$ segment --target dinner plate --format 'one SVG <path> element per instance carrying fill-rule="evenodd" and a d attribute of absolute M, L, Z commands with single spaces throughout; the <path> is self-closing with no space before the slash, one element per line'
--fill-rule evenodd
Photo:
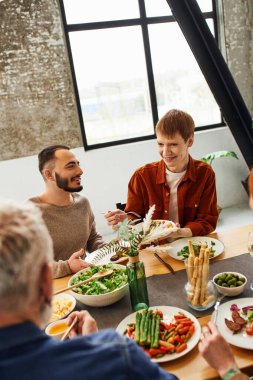
<path fill-rule="evenodd" d="M 91 253 L 86 255 L 85 261 L 94 265 L 105 265 L 109 263 L 115 263 L 109 259 L 117 253 L 117 247 L 111 247 L 109 251 L 107 252 L 106 252 L 101 249 L 99 249 Z"/>
<path fill-rule="evenodd" d="M 162 357 L 158 358 L 152 358 L 151 360 L 158 363 L 170 361 L 177 359 L 185 355 L 193 349 L 197 344 L 199 340 L 201 333 L 201 329 L 200 325 L 198 321 L 192 314 L 187 311 L 180 308 L 169 306 L 154 306 L 149 308 L 149 309 L 162 311 L 163 315 L 163 320 L 169 324 L 172 320 L 174 316 L 180 312 L 185 314 L 184 315 L 190 318 L 194 323 L 195 327 L 195 331 L 193 335 L 187 344 L 187 348 L 183 351 L 181 353 L 177 353 L 167 354 Z M 128 324 L 135 322 L 137 312 L 134 312 L 122 320 L 119 324 L 116 329 L 123 336 Z"/>
<path fill-rule="evenodd" d="M 166 225 L 166 224 L 170 225 L 169 224 L 173 225 L 168 229 L 165 239 L 171 233 L 175 232 L 180 228 L 175 226 L 177 225 L 174 222 L 166 220 L 160 219 L 155 219 L 157 220 L 152 220 L 152 222 L 155 222 L 159 224 L 165 228 L 167 228 Z M 142 231 L 144 222 L 141 222 L 131 226 L 139 232 Z"/>
<path fill-rule="evenodd" d="M 228 328 L 225 323 L 225 318 L 232 320 L 231 314 L 232 314 L 230 308 L 232 304 L 237 304 L 238 308 L 242 309 L 242 307 L 253 305 L 253 297 L 249 298 L 244 298 L 234 299 L 220 305 L 218 309 L 218 313 L 216 323 L 221 333 L 228 343 L 241 348 L 244 348 L 253 350 L 253 336 L 249 336 L 246 332 L 244 327 L 240 332 L 235 334 L 230 330 Z"/>
<path fill-rule="evenodd" d="M 211 242 L 216 243 L 213 245 L 213 249 L 215 250 L 214 254 L 212 258 L 214 258 L 220 255 L 224 251 L 224 247 L 223 243 L 216 239 L 208 237 L 202 236 L 196 236 L 198 237 L 187 238 L 183 238 L 175 241 L 171 243 L 169 243 L 170 245 L 168 248 L 168 254 L 175 259 L 179 260 L 183 260 L 183 256 L 178 256 L 177 253 L 182 250 L 182 248 L 188 245 L 188 240 L 190 240 L 193 242 L 198 242 L 203 243 L 201 242 L 206 242 L 208 247 L 211 247 Z"/>

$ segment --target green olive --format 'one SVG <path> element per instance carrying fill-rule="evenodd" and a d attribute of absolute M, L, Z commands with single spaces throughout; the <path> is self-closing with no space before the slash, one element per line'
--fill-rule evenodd
<path fill-rule="evenodd" d="M 219 275 L 214 280 L 217 285 L 224 287 L 237 287 L 243 285 L 245 282 L 246 281 L 244 277 L 239 276 L 238 274 L 228 273 L 223 273 Z"/>

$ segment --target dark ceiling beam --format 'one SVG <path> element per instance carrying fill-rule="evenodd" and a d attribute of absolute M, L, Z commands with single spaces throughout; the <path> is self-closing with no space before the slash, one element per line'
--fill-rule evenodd
<path fill-rule="evenodd" d="M 252 119 L 238 88 L 209 28 L 203 16 L 196 0 L 167 0 L 172 12 L 182 31 L 216 100 L 220 108 L 224 118 L 234 137 L 249 168 L 253 167 L 253 138 Z"/>

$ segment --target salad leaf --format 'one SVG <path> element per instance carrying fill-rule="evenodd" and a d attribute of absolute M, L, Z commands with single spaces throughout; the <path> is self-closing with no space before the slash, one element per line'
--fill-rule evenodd
<path fill-rule="evenodd" d="M 181 250 L 177 252 L 177 256 L 181 256 L 183 260 L 187 259 L 189 255 L 189 249 L 188 244 L 181 249 Z M 199 256 L 200 251 L 202 243 L 201 242 L 193 241 L 192 243 L 194 252 L 196 256 Z M 211 259 L 214 255 L 215 251 L 215 242 L 213 241 L 211 241 L 210 252 L 210 257 Z M 208 246 L 207 242 L 206 245 Z"/>
<path fill-rule="evenodd" d="M 113 273 L 109 276 L 95 280 L 77 287 L 73 290 L 76 292 L 85 295 L 96 295 L 108 293 L 123 286 L 128 282 L 127 278 L 126 269 L 117 269 L 113 267 L 113 263 L 101 266 L 95 266 L 89 267 L 89 269 L 84 272 L 79 274 L 78 276 L 73 279 L 71 285 L 77 284 L 78 283 L 89 278 L 95 274 L 103 271 L 107 269 L 113 269 Z"/>
<path fill-rule="evenodd" d="M 253 322 L 253 310 L 249 309 L 248 308 L 247 314 L 247 318 L 248 322 Z"/>
<path fill-rule="evenodd" d="M 249 310 L 253 310 L 253 305 L 251 306 L 246 306 L 242 308 L 242 312 L 245 314 L 247 314 L 248 309 Z"/>

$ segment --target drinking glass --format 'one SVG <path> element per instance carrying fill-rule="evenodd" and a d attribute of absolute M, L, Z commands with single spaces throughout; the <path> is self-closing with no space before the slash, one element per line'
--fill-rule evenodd
<path fill-rule="evenodd" d="M 253 260 L 253 231 L 251 231 L 250 233 L 249 231 L 248 238 L 248 243 L 247 241 L 248 250 Z M 253 283 L 251 283 L 250 287 L 253 292 Z"/>

